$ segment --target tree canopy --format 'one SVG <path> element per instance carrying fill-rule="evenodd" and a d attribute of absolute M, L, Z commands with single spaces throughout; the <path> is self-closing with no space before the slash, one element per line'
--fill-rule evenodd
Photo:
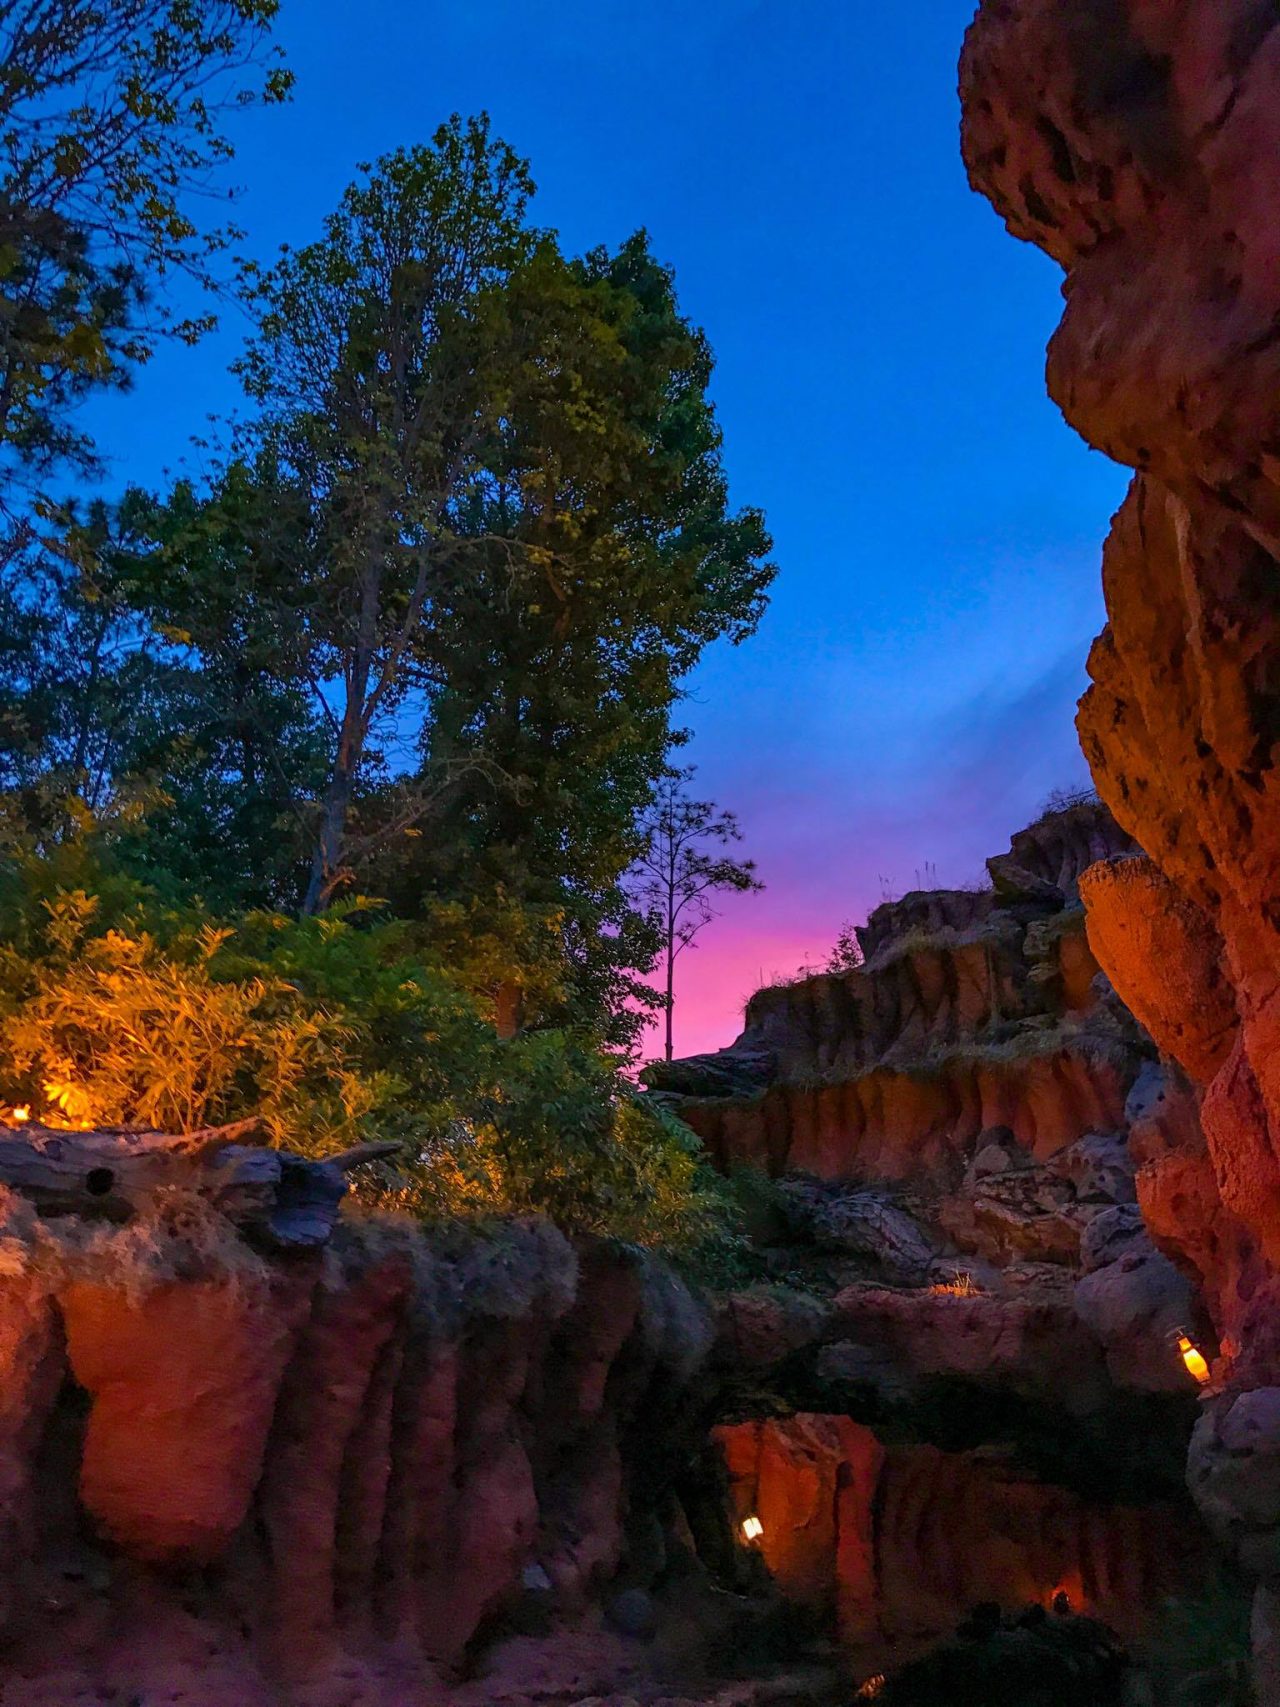
<path fill-rule="evenodd" d="M 647 984 L 663 935 L 627 876 L 649 843 L 645 815 L 685 737 L 678 718 L 685 680 L 708 646 L 754 632 L 774 573 L 763 516 L 732 506 L 710 390 L 713 357 L 644 234 L 576 256 L 533 220 L 531 167 L 480 118 L 451 118 L 431 139 L 364 166 L 313 240 L 241 273 L 254 328 L 237 367 L 251 410 L 203 479 L 106 498 L 84 487 L 93 459 L 73 407 L 88 384 L 120 382 L 166 330 L 194 337 L 209 318 L 150 320 L 148 301 L 177 272 L 210 287 L 230 228 L 201 228 L 182 210 L 189 181 L 231 153 L 219 119 L 229 104 L 284 97 L 289 82 L 269 43 L 275 0 L 132 0 L 113 21 L 68 0 L 55 42 L 37 50 L 13 22 L 0 45 L 29 71 L 30 122 L 10 146 L 10 208 L 52 206 L 83 272 L 30 248 L 0 278 L 63 317 L 22 344 L 9 317 L 8 494 L 55 466 L 81 483 L 0 565 L 0 914 L 0 997 L 10 1021 L 0 1089 L 120 1121 L 277 1106 L 280 1140 L 401 1125 L 431 1164 L 385 1188 L 429 1198 L 452 1168 L 478 1202 L 550 1209 L 555 1191 L 592 1195 L 551 1159 L 557 1119 L 581 1134 L 583 1165 L 616 1205 L 693 1180 L 683 1140 L 636 1110 L 616 1071 L 661 999 Z M 400 1050 L 421 1048 L 438 1022 L 453 1085 L 449 1092 L 407 1075 Z M 63 105 L 65 135 L 90 128 L 60 188 L 44 116 Z M 181 1062 L 129 1044 L 166 1027 L 189 1042 Z M 417 1015 L 405 1034 L 386 993 L 397 986 Z M 100 132 L 69 91 L 96 88 Z"/>

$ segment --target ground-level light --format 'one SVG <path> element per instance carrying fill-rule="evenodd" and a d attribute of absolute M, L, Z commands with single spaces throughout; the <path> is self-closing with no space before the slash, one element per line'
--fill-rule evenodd
<path fill-rule="evenodd" d="M 1178 1336 L 1178 1348 L 1188 1371 L 1200 1384 L 1205 1385 L 1211 1380 L 1211 1373 L 1208 1363 L 1201 1352 L 1184 1333 Z"/>
<path fill-rule="evenodd" d="M 30 1119 L 31 1111 L 29 1106 L 25 1105 L 14 1108 L 12 1118 L 14 1124 L 26 1124 Z"/>
<path fill-rule="evenodd" d="M 857 1691 L 857 1700 L 871 1700 L 879 1697 L 885 1689 L 887 1680 L 885 1674 L 877 1674 L 867 1679 Z"/>
<path fill-rule="evenodd" d="M 758 1516 L 750 1515 L 742 1522 L 741 1531 L 743 1538 L 749 1543 L 757 1541 L 763 1536 L 764 1527 Z"/>

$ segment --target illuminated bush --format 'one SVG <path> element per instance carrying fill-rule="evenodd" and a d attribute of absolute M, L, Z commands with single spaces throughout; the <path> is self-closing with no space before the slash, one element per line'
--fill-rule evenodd
<path fill-rule="evenodd" d="M 479 999 L 421 956 L 422 937 L 367 903 L 351 902 L 313 920 L 258 913 L 226 925 L 182 909 L 165 909 L 147 889 L 49 891 L 44 878 L 26 889 L 11 863 L 0 902 L 0 1102 L 30 1105 L 34 1119 L 67 1126 L 135 1125 L 182 1132 L 256 1115 L 278 1145 L 320 1157 L 369 1138 L 401 1142 L 403 1162 L 367 1171 L 359 1189 L 369 1201 L 429 1216 L 543 1213 L 562 1226 L 648 1244 L 693 1245 L 716 1228 L 721 1202 L 690 1133 L 676 1121 L 639 1103 L 610 1061 L 586 1039 L 547 1030 L 500 1041 Z"/>

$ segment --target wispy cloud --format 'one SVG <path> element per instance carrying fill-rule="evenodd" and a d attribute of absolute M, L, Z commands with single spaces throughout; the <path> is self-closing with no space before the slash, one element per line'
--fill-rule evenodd
<path fill-rule="evenodd" d="M 942 887 L 979 880 L 987 857 L 1004 849 L 1012 833 L 1031 819 L 1054 789 L 1088 781 L 1073 727 L 1075 704 L 1084 685 L 1085 636 L 1080 636 L 1033 675 L 1009 687 L 996 682 L 913 731 L 896 754 L 897 776 L 863 764 L 857 746 L 801 752 L 793 764 L 760 770 L 740 762 L 729 775 L 701 778 L 737 808 L 768 887 L 764 895 L 734 900 L 681 967 L 676 1020 L 681 1052 L 721 1047 L 736 1035 L 744 1001 L 759 983 L 823 963 L 843 920 L 861 921 L 884 897 L 935 879 Z"/>

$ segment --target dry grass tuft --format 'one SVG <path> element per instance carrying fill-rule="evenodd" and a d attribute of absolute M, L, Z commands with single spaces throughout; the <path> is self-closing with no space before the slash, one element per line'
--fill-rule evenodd
<path fill-rule="evenodd" d="M 929 1290 L 932 1294 L 942 1296 L 971 1297 L 983 1295 L 983 1290 L 977 1283 L 970 1272 L 960 1271 L 955 1274 L 950 1281 L 936 1283 L 930 1286 Z"/>

